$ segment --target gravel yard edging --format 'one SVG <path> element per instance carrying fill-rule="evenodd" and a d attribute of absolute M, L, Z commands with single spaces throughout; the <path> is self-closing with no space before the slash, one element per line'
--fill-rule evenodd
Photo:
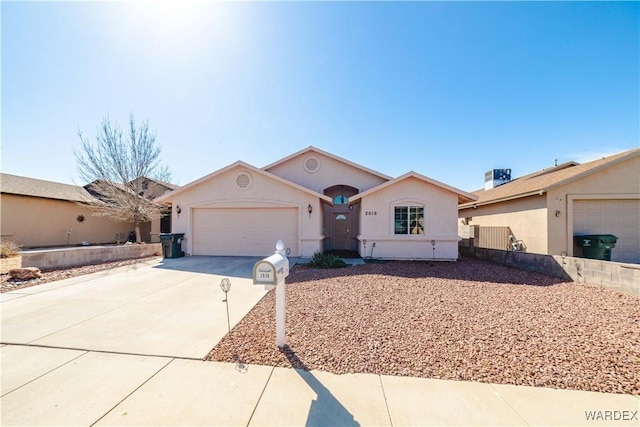
<path fill-rule="evenodd" d="M 8 274 L 0 276 L 0 293 L 4 293 L 55 281 L 111 269 L 131 265 L 148 261 L 155 259 L 161 260 L 163 258 L 154 256 L 102 263 L 97 263 L 69 268 L 42 270 L 42 278 L 23 281 L 12 279 Z"/>
<path fill-rule="evenodd" d="M 292 270 L 287 282 L 286 347 L 281 352 L 275 344 L 275 293 L 271 291 L 212 349 L 206 360 L 323 370 L 337 374 L 370 373 L 571 389 L 640 395 L 640 300 L 625 294 L 503 266 L 472 258 L 464 258 L 455 263 L 395 262 L 357 266 L 331 271 L 297 267 Z"/>

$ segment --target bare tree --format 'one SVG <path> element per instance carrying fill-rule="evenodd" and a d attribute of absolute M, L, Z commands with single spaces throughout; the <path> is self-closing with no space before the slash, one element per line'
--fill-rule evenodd
<path fill-rule="evenodd" d="M 124 135 L 117 123 L 112 124 L 108 117 L 104 118 L 97 131 L 96 140 L 92 145 L 79 129 L 78 134 L 82 143 L 80 151 L 74 150 L 79 176 L 86 182 L 90 182 L 85 187 L 97 200 L 88 204 L 94 216 L 103 216 L 121 222 L 130 222 L 134 224 L 137 243 L 141 242 L 140 223 L 161 217 L 167 207 L 152 202 L 154 198 L 161 195 L 160 190 L 167 187 L 156 184 L 170 181 L 170 174 L 167 168 L 160 163 L 161 148 L 156 143 L 156 135 L 149 128 L 147 119 L 137 126 L 132 114 L 129 120 L 128 134 Z"/>

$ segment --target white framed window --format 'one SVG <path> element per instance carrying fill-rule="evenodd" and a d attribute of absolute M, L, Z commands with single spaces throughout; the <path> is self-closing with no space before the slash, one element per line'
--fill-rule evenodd
<path fill-rule="evenodd" d="M 394 234 L 399 235 L 424 235 L 424 206 L 410 205 L 405 206 L 394 206 Z"/>

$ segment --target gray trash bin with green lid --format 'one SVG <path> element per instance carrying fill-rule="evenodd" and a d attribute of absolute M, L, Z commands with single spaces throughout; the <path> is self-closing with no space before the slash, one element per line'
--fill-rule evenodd
<path fill-rule="evenodd" d="M 618 238 L 614 235 L 610 234 L 596 234 L 592 235 L 582 235 L 574 236 L 575 243 L 582 248 L 583 257 L 593 259 L 611 261 L 611 256 L 612 250 L 615 246 Z"/>
<path fill-rule="evenodd" d="M 163 258 L 177 258 L 182 257 L 185 255 L 181 248 L 182 241 L 184 237 L 184 233 L 161 233 L 159 236 L 161 241 L 162 247 Z"/>

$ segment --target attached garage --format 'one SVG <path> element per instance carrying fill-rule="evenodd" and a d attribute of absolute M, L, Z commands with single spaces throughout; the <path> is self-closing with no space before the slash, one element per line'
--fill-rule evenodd
<path fill-rule="evenodd" d="M 284 241 L 292 256 L 298 256 L 298 225 L 299 219 L 298 208 L 201 208 L 193 209 L 192 221 L 193 227 L 193 255 L 240 256 L 267 256 L 274 253 L 276 242 L 280 239 Z"/>
<path fill-rule="evenodd" d="M 612 261 L 631 263 L 640 263 L 640 220 L 638 214 L 640 210 L 640 200 L 634 199 L 621 200 L 575 200 L 573 207 L 573 234 L 613 234 L 619 238 L 612 252 Z"/>

